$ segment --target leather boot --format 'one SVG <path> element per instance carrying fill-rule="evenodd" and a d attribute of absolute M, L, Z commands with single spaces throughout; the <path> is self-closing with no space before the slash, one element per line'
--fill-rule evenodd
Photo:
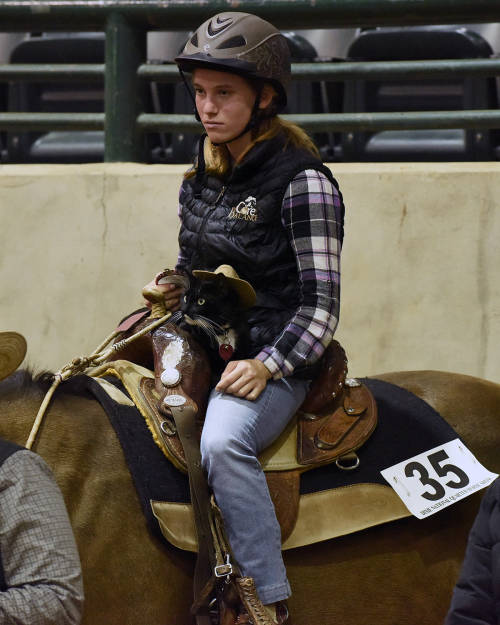
<path fill-rule="evenodd" d="M 271 617 L 259 598 L 256 589 L 254 579 L 250 577 L 237 577 L 234 581 L 242 606 L 240 613 L 234 624 L 237 625 L 282 625 L 287 622 L 288 616 L 288 611 L 286 607 L 286 603 L 281 601 L 276 603 L 276 620 Z"/>
<path fill-rule="evenodd" d="M 289 614 L 286 602 L 282 601 L 283 602 L 277 602 L 276 607 L 276 615 L 275 620 L 271 620 L 267 615 L 268 614 L 260 616 L 258 620 L 254 621 L 247 612 L 241 613 L 235 621 L 235 625 L 285 625 L 289 622 L 288 620 Z"/>

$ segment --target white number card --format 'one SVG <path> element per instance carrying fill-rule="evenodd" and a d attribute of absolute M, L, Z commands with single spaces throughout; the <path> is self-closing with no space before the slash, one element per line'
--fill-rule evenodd
<path fill-rule="evenodd" d="M 498 475 L 489 471 L 479 463 L 470 451 L 458 438 L 449 442 L 417 455 L 381 471 L 381 473 L 413 515 L 419 518 L 425 518 L 483 488 L 487 487 Z"/>

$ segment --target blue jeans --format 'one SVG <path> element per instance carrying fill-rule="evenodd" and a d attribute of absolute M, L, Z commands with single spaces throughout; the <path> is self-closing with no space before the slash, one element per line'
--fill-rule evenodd
<path fill-rule="evenodd" d="M 250 401 L 213 390 L 210 396 L 201 441 L 202 463 L 208 474 L 208 480 L 221 510 L 230 544 L 242 574 L 254 578 L 260 600 L 265 604 L 285 599 L 291 594 L 281 553 L 281 533 L 264 474 L 256 456 L 278 437 L 303 401 L 309 386 L 309 381 L 284 378 L 276 381 L 271 380 L 256 401 Z"/>

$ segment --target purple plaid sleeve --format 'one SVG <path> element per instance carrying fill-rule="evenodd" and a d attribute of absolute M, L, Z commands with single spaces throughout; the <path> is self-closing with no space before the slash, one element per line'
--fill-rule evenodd
<path fill-rule="evenodd" d="M 340 299 L 340 258 L 341 198 L 338 191 L 324 174 L 316 170 L 305 170 L 297 175 L 290 183 L 284 197 L 282 207 L 282 221 L 295 254 L 298 269 L 302 301 L 300 308 L 272 345 L 266 346 L 257 356 L 271 372 L 274 380 L 292 374 L 297 367 L 314 364 L 320 357 L 332 339 L 338 323 Z"/>

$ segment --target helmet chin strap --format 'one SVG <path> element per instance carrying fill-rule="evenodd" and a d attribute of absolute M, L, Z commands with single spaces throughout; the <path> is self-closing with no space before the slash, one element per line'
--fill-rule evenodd
<path fill-rule="evenodd" d="M 179 66 L 178 69 L 184 84 L 187 92 L 193 104 L 194 110 L 194 114 L 197 121 L 202 122 L 197 110 L 195 98 L 187 80 L 184 72 Z"/>

